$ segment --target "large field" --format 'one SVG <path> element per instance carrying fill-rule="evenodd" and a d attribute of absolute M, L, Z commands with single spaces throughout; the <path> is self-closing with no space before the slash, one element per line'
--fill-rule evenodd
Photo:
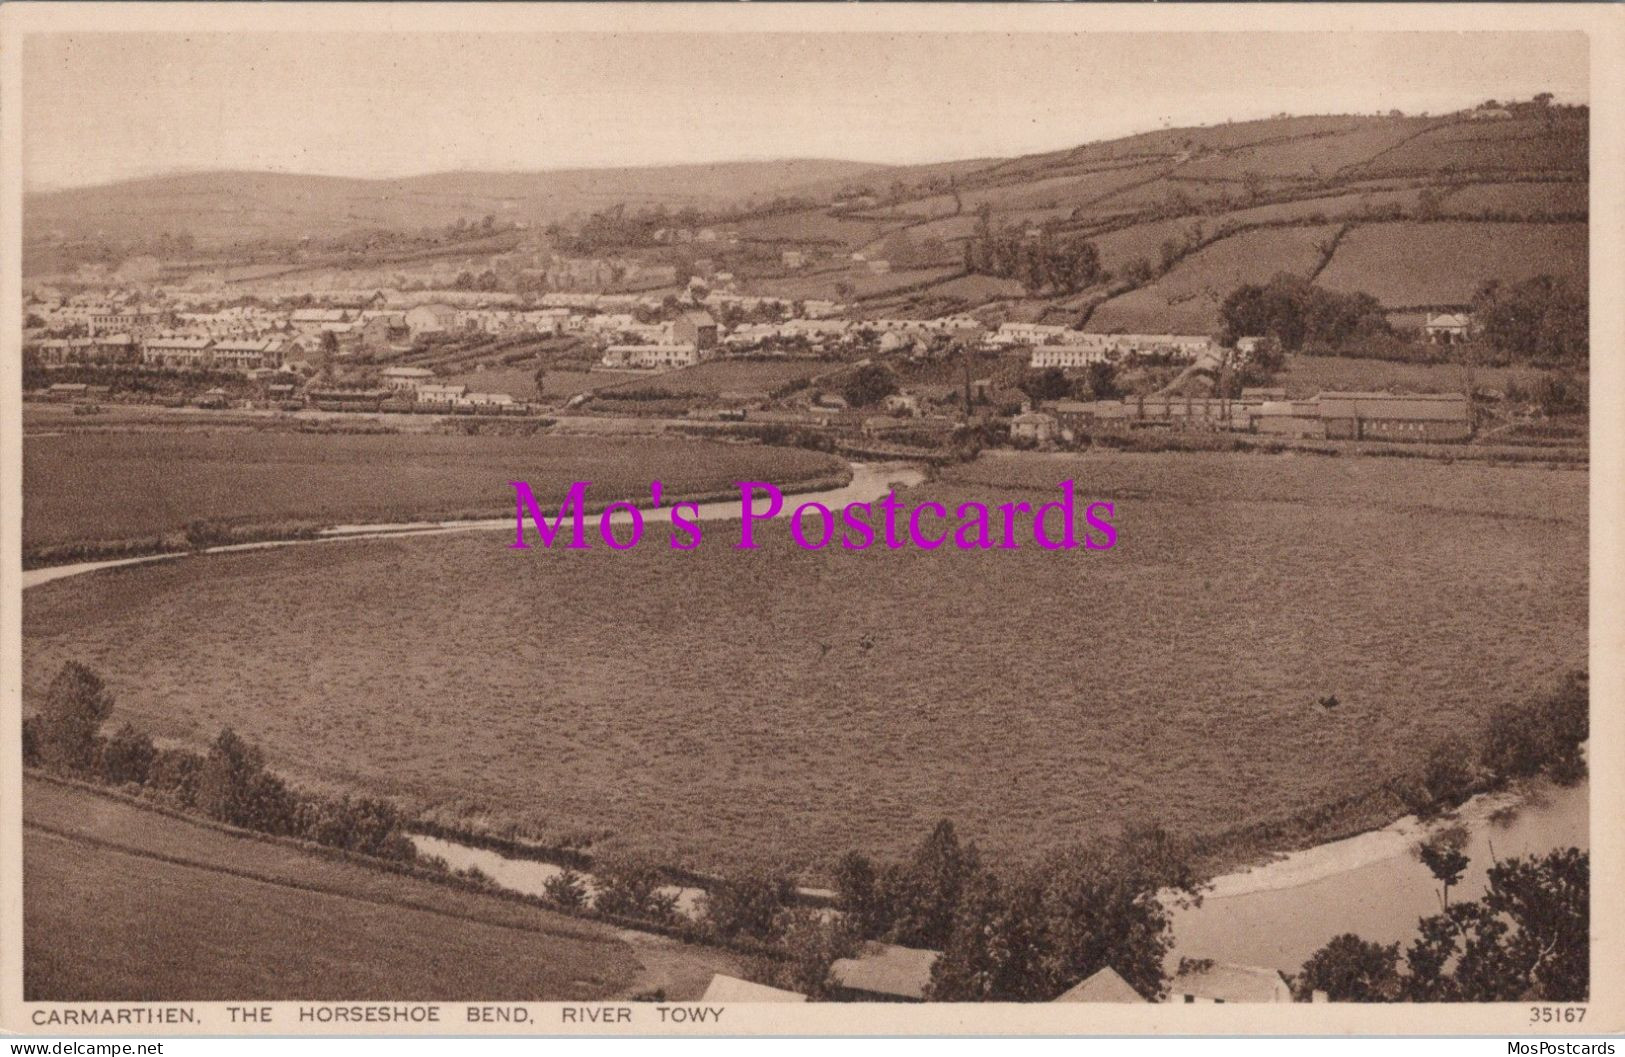
<path fill-rule="evenodd" d="M 945 816 L 997 856 L 1028 856 L 1144 819 L 1203 834 L 1261 821 L 1286 822 L 1376 788 L 1449 736 L 1470 734 L 1491 709 L 1539 691 L 1587 657 L 1586 475 L 1579 471 L 1287 455 L 1093 455 L 993 456 L 948 472 L 910 498 L 1049 501 L 1057 480 L 1076 478 L 1082 498 L 1114 500 L 1120 543 L 1111 551 L 802 552 L 775 530 L 760 551 L 736 551 L 732 526 L 710 525 L 700 549 L 513 553 L 490 535 L 381 541 L 205 557 L 63 580 L 29 590 L 25 600 L 25 700 L 32 701 L 66 659 L 91 663 L 120 695 L 117 714 L 164 736 L 201 744 L 226 724 L 264 743 L 272 764 L 307 782 L 388 793 L 415 807 L 486 822 L 516 821 L 538 837 L 584 837 L 702 867 L 778 859 L 814 875 L 847 848 L 898 854 Z M 1338 825 L 1373 825 L 1391 801 Z"/>
<path fill-rule="evenodd" d="M 271 432 L 173 432 L 73 433 L 29 438 L 24 449 L 24 551 L 65 543 L 145 539 L 179 531 L 196 518 L 241 524 L 379 522 L 473 515 L 495 516 L 513 508 L 512 480 L 527 480 L 538 498 L 560 499 L 575 480 L 593 481 L 589 499 L 646 498 L 651 479 L 662 480 L 667 495 L 709 493 L 727 489 L 740 478 L 763 478 L 786 483 L 825 475 L 840 469 L 834 458 L 800 450 L 672 440 L 428 435 L 326 436 Z"/>
<path fill-rule="evenodd" d="M 1489 278 L 1511 284 L 1543 273 L 1570 277 L 1582 285 L 1586 282 L 1588 233 L 1586 223 L 1419 223 L 1398 222 L 1356 226 L 1343 240 L 1317 282 L 1334 290 L 1367 292 L 1390 308 L 1470 303 L 1479 286 Z"/>
<path fill-rule="evenodd" d="M 344 862 L 288 846 L 240 837 L 73 788 L 30 779 L 25 788 L 25 997 L 32 1001 L 388 1000 L 598 1000 L 664 987 L 669 993 L 697 995 L 712 971 L 726 971 L 727 955 L 706 951 L 649 958 L 611 929 L 511 901 Z"/>

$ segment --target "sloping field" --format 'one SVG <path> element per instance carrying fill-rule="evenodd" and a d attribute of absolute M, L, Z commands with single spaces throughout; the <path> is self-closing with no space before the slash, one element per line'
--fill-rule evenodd
<path fill-rule="evenodd" d="M 1565 181 L 1483 184 L 1469 186 L 1452 193 L 1443 204 L 1444 214 L 1469 216 L 1492 213 L 1531 218 L 1557 216 L 1568 217 L 1587 214 L 1589 209 L 1589 183 Z"/>
<path fill-rule="evenodd" d="M 1341 241 L 1331 261 L 1316 281 L 1331 289 L 1368 292 L 1388 307 L 1467 304 L 1483 281 L 1496 278 L 1508 284 L 1541 274 L 1568 276 L 1583 284 L 1588 274 L 1587 227 L 1584 223 L 1421 223 L 1399 222 L 1357 226 Z"/>
<path fill-rule="evenodd" d="M 52 582 L 28 591 L 24 630 L 25 701 L 32 702 L 68 658 L 96 667 L 119 695 L 118 718 L 197 744 L 227 725 L 263 742 L 271 764 L 312 782 L 391 794 L 414 806 L 517 822 L 542 837 L 602 835 L 598 847 L 627 846 L 700 867 L 779 859 L 814 871 L 850 848 L 897 855 L 945 816 L 996 856 L 1026 857 L 1149 819 L 1193 833 L 1302 817 L 1316 807 L 1369 793 L 1450 735 L 1469 735 L 1493 708 L 1539 691 L 1587 657 L 1586 475 L 1582 472 L 1359 458 L 1095 454 L 984 458 L 900 499 L 1050 502 L 1061 479 L 1079 480 L 1080 498 L 1113 500 L 1120 540 L 1112 551 L 801 551 L 776 527 L 757 551 L 736 550 L 737 527 L 710 523 L 698 550 L 508 551 L 500 534 L 366 542 L 214 556 Z M 1343 825 L 1378 823 L 1404 810 L 1384 800 Z M 1331 712 L 1314 703 L 1328 693 L 1343 703 Z"/>
<path fill-rule="evenodd" d="M 1089 319 L 1089 329 L 1098 331 L 1208 333 L 1218 326 L 1220 304 L 1236 286 L 1250 282 L 1264 282 L 1280 271 L 1307 275 L 1321 258 L 1316 244 L 1329 239 L 1336 230 L 1332 224 L 1255 230 L 1221 240 L 1184 259 L 1167 274 L 1152 283 L 1102 304 Z"/>
<path fill-rule="evenodd" d="M 851 270 L 804 276 L 757 280 L 752 283 L 752 291 L 761 294 L 793 299 L 851 300 L 882 296 L 890 292 L 918 286 L 951 277 L 960 270 L 950 267 L 891 271 L 883 274 L 872 274 L 860 267 Z M 837 284 L 845 284 L 851 291 L 843 295 Z"/>
<path fill-rule="evenodd" d="M 30 779 L 25 789 L 24 894 L 25 997 L 31 1001 L 411 1000 L 598 1000 L 628 993 L 647 976 L 632 949 L 614 930 L 521 904 L 180 821 L 85 791 Z"/>
<path fill-rule="evenodd" d="M 662 479 L 667 495 L 712 493 L 743 477 L 783 481 L 819 477 L 841 466 L 833 457 L 789 448 L 760 448 L 678 440 L 420 435 L 326 436 L 274 433 L 153 432 L 116 434 L 84 433 L 30 438 L 24 450 L 24 549 L 71 542 L 140 539 L 184 529 L 195 518 L 240 524 L 386 522 L 470 515 L 498 516 L 513 510 L 512 480 L 528 480 L 538 499 L 562 499 L 574 481 L 594 482 L 588 498 L 646 497 L 651 479 Z"/>
<path fill-rule="evenodd" d="M 896 222 L 889 222 L 833 216 L 820 209 L 778 214 L 747 219 L 736 225 L 741 237 L 749 240 L 857 246 L 877 238 L 886 231 L 897 226 Z"/>
<path fill-rule="evenodd" d="M 1227 154 L 1197 158 L 1179 169 L 1180 174 L 1187 177 L 1238 180 L 1250 173 L 1269 178 L 1328 177 L 1340 169 L 1363 162 L 1411 137 L 1432 123 L 1427 119 L 1410 119 L 1401 121 L 1387 121 L 1328 135 L 1306 137 L 1245 148 Z"/>
<path fill-rule="evenodd" d="M 1588 163 L 1588 125 L 1584 120 L 1562 119 L 1549 124 L 1534 120 L 1466 121 L 1427 132 L 1377 156 L 1360 168 L 1365 173 L 1428 171 L 1485 172 L 1500 170 L 1586 170 Z"/>

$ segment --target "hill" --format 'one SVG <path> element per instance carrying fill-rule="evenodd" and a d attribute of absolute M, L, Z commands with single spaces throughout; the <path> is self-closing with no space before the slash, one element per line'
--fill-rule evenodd
<path fill-rule="evenodd" d="M 215 172 L 166 175 L 97 186 L 25 195 L 26 238 L 70 241 L 93 237 L 126 238 L 161 231 L 190 234 L 201 247 L 252 239 L 296 239 L 364 228 L 413 230 L 492 215 L 502 220 L 541 224 L 622 203 L 714 208 L 743 206 L 751 201 L 814 190 L 883 171 L 886 167 L 856 162 L 800 159 L 661 167 L 520 172 L 457 172 L 379 180 L 283 173 Z"/>
<path fill-rule="evenodd" d="M 1521 103 L 1489 113 L 1296 116 L 1154 132 L 1023 157 L 905 166 L 797 161 L 544 173 L 453 173 L 384 182 L 241 172 L 168 177 L 27 197 L 27 229 L 35 263 L 51 259 L 38 240 L 186 230 L 199 241 L 335 233 L 366 227 L 413 229 L 486 216 L 534 224 L 606 209 L 695 206 L 738 238 L 707 243 L 703 254 L 611 232 L 580 249 L 581 254 L 648 256 L 685 268 L 700 255 L 735 273 L 748 293 L 847 300 L 865 314 L 936 315 L 987 307 L 989 317 L 1081 322 L 1097 329 L 1211 332 L 1223 297 L 1238 284 L 1290 271 L 1340 290 L 1366 290 L 1394 314 L 1462 306 L 1486 279 L 1514 282 L 1544 272 L 1585 282 L 1588 273 L 1589 109 Z M 1088 239 L 1098 250 L 1100 271 L 1063 289 L 1025 287 L 1021 277 L 977 262 L 978 275 L 966 278 L 967 245 L 989 237 L 1023 241 Z M 510 242 L 484 249 L 476 242 L 454 248 L 469 257 L 513 248 Z M 804 265 L 780 264 L 787 249 L 803 251 Z"/>

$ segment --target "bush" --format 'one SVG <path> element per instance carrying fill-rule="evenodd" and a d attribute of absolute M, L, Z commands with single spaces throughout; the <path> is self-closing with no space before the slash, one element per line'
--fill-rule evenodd
<path fill-rule="evenodd" d="M 1477 777 L 1471 761 L 1472 751 L 1460 741 L 1453 740 L 1438 746 L 1430 752 L 1423 766 L 1421 782 L 1430 805 L 1434 807 L 1453 807 L 1462 803 L 1474 792 Z"/>
<path fill-rule="evenodd" d="M 45 766 L 72 772 L 88 771 L 94 768 L 100 752 L 99 728 L 113 711 L 115 699 L 92 669 L 72 660 L 65 664 L 49 685 L 41 711 L 36 718 L 36 750 L 39 761 Z"/>
<path fill-rule="evenodd" d="M 149 768 L 147 788 L 168 795 L 183 807 L 193 807 L 196 803 L 199 781 L 203 769 L 204 759 L 199 754 L 183 749 L 174 748 L 161 750 Z"/>
<path fill-rule="evenodd" d="M 1507 706 L 1494 713 L 1486 729 L 1479 763 L 1500 779 L 1524 778 L 1544 773 L 1556 780 L 1571 783 L 1585 774 L 1581 745 L 1589 738 L 1589 694 L 1587 677 L 1581 672 L 1567 677 L 1556 692 L 1527 706 Z"/>
<path fill-rule="evenodd" d="M 598 888 L 593 907 L 603 914 L 640 918 L 657 922 L 671 922 L 677 919 L 676 896 L 662 891 L 664 880 L 658 868 L 641 860 L 629 858 L 613 858 L 600 861 L 596 867 Z"/>
<path fill-rule="evenodd" d="M 723 880 L 709 889 L 704 898 L 701 910 L 702 923 L 721 937 L 729 939 L 747 937 L 762 941 L 777 939 L 783 927 L 782 915 L 794 896 L 794 886 L 788 878 L 774 873 L 758 871 Z"/>
<path fill-rule="evenodd" d="M 143 785 L 147 782 L 158 753 L 150 736 L 126 723 L 106 742 L 101 754 L 101 772 L 107 782 L 117 785 L 131 782 Z"/>
<path fill-rule="evenodd" d="M 565 867 L 560 873 L 548 878 L 544 883 L 543 890 L 546 899 L 563 909 L 571 911 L 579 911 L 585 909 L 589 902 L 589 894 L 583 875 L 571 868 Z"/>

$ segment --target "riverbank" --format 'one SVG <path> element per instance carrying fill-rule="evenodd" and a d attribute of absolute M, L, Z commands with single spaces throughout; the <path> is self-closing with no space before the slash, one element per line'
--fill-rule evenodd
<path fill-rule="evenodd" d="M 503 516 L 309 527 L 290 536 L 203 547 L 28 568 L 26 557 L 22 583 L 24 589 L 57 580 L 106 569 L 198 555 L 230 553 L 299 545 L 413 536 L 425 536 L 478 531 L 513 530 L 515 523 L 513 515 Z M 783 487 L 783 494 L 807 501 L 818 501 L 836 510 L 850 502 L 865 502 L 880 498 L 894 486 L 909 487 L 925 479 L 922 471 L 908 463 L 849 463 L 843 472 Z M 741 511 L 737 489 L 694 496 L 667 497 L 667 503 L 696 502 L 700 510 L 691 520 L 737 520 Z M 598 501 L 586 506 L 588 514 L 598 514 L 616 501 Z M 615 525 L 629 522 L 630 513 L 617 513 L 610 520 Z M 641 510 L 652 506 L 646 497 L 633 502 Z"/>

